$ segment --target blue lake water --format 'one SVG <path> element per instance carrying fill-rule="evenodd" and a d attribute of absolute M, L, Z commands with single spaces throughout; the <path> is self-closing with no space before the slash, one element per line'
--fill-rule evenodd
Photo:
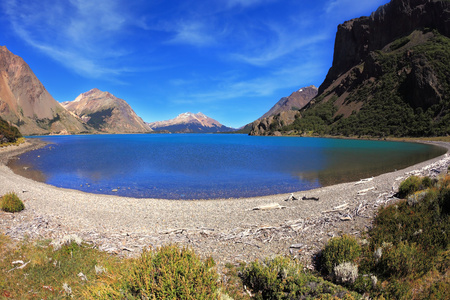
<path fill-rule="evenodd" d="M 44 148 L 26 153 L 20 156 L 20 160 L 13 161 L 14 169 L 26 167 L 30 174 L 38 172 L 42 181 L 55 186 L 80 190 L 87 192 L 144 198 L 187 199 L 206 199 L 257 196 L 300 191 L 338 183 L 356 180 L 403 168 L 445 153 L 443 149 L 435 146 L 411 143 L 376 141 L 294 137 L 258 137 L 230 134 L 134 134 L 132 135 L 88 135 L 39 137 L 50 144 Z"/>

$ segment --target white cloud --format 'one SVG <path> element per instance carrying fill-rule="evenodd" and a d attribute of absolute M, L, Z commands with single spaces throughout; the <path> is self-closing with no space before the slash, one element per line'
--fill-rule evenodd
<path fill-rule="evenodd" d="M 5 11 L 16 34 L 31 46 L 36 48 L 73 71 L 83 76 L 92 78 L 113 77 L 129 70 L 119 67 L 117 68 L 106 62 L 124 55 L 128 52 L 115 45 L 114 35 L 120 34 L 125 24 L 125 20 L 118 8 L 118 1 L 106 1 L 96 2 L 87 0 L 55 1 L 35 1 L 20 2 L 16 0 L 8 0 L 4 3 Z"/>
<path fill-rule="evenodd" d="M 281 59 L 302 56 L 311 51 L 314 51 L 315 45 L 329 38 L 328 34 L 319 32 L 309 33 L 296 23 L 292 24 L 283 24 L 284 26 L 276 24 L 266 24 L 262 30 L 263 34 L 259 33 L 248 33 L 247 47 L 239 53 L 234 53 L 230 55 L 232 59 L 252 65 L 257 66 L 266 66 L 277 62 Z"/>
<path fill-rule="evenodd" d="M 175 27 L 168 30 L 175 32 L 175 36 L 167 42 L 169 43 L 178 44 L 185 44 L 202 47 L 211 45 L 215 43 L 215 38 L 208 31 L 206 24 L 198 21 L 191 21 L 189 22 L 183 21 L 178 23 Z"/>
<path fill-rule="evenodd" d="M 299 62 L 293 66 L 287 65 L 273 72 L 264 75 L 253 77 L 249 79 L 241 78 L 233 72 L 227 75 L 222 74 L 216 78 L 208 78 L 208 88 L 203 84 L 202 92 L 183 93 L 182 95 L 174 95 L 171 101 L 177 104 L 183 104 L 206 103 L 211 104 L 226 101 L 233 99 L 268 97 L 273 96 L 277 90 L 292 88 L 292 92 L 304 86 L 312 84 L 321 84 L 323 70 L 328 67 L 313 60 L 307 61 Z M 202 85 L 202 81 L 199 77 L 194 80 L 188 80 L 186 81 L 178 80 L 173 84 L 184 85 Z M 301 82 L 307 78 L 311 81 L 305 82 Z M 315 79 L 320 82 L 310 82 Z M 276 101 L 279 99 L 272 99 Z"/>

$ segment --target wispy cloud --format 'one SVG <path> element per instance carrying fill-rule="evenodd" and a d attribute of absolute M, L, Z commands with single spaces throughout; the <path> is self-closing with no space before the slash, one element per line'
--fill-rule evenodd
<path fill-rule="evenodd" d="M 325 11 L 327 15 L 338 19 L 340 18 L 345 19 L 358 17 L 362 16 L 363 13 L 377 8 L 377 7 L 387 3 L 390 0 L 369 0 L 359 1 L 351 0 L 331 0 L 326 3 L 325 7 Z"/>
<path fill-rule="evenodd" d="M 322 76 L 323 71 L 327 66 L 312 60 L 308 61 L 300 62 L 292 66 L 285 66 L 271 73 L 250 78 L 244 78 L 237 76 L 232 72 L 227 76 L 223 74 L 214 79 L 208 78 L 208 88 L 204 88 L 199 92 L 186 93 L 174 95 L 171 101 L 176 104 L 190 104 L 199 103 L 210 104 L 223 102 L 232 99 L 240 99 L 244 98 L 251 99 L 274 96 L 275 92 L 284 89 L 292 89 L 292 91 L 307 85 L 314 84 L 316 80 Z M 178 80 L 172 84 L 176 84 L 179 86 L 184 84 L 189 85 L 204 85 L 204 83 L 199 77 L 195 80 L 187 81 Z M 301 78 L 309 78 L 310 82 L 300 82 Z M 279 99 L 273 99 L 274 101 Z"/>
<path fill-rule="evenodd" d="M 226 7 L 231 8 L 237 6 L 246 7 L 253 6 L 270 2 L 272 2 L 275 0 L 225 0 L 226 6 Z"/>
<path fill-rule="evenodd" d="M 200 47 L 209 46 L 215 43 L 215 39 L 213 35 L 209 32 L 206 24 L 199 21 L 183 21 L 179 22 L 169 30 L 175 33 L 174 37 L 168 41 L 168 43 L 175 44 L 186 44 Z"/>
<path fill-rule="evenodd" d="M 97 2 L 86 0 L 56 1 L 58 2 L 44 0 L 37 2 L 30 1 L 24 2 L 13 0 L 7 0 L 4 4 L 6 14 L 15 33 L 28 44 L 38 49 L 53 59 L 59 62 L 68 68 L 83 76 L 92 78 L 113 77 L 129 70 L 121 67 L 117 67 L 107 61 L 124 56 L 128 52 L 115 45 L 115 40 L 111 37 L 120 33 L 124 26 L 125 20 L 122 16 L 116 1 L 107 1 Z"/>
<path fill-rule="evenodd" d="M 308 36 L 303 34 L 300 30 L 295 31 L 291 28 L 284 28 L 277 25 L 271 24 L 266 32 L 266 36 L 271 35 L 271 38 L 266 39 L 262 45 L 260 41 L 256 41 L 251 47 L 252 48 L 240 53 L 235 53 L 231 55 L 232 58 L 242 62 L 257 66 L 264 66 L 295 52 L 301 55 L 303 51 L 311 51 L 314 47 L 314 45 L 325 40 L 329 36 L 325 34 L 316 34 Z"/>

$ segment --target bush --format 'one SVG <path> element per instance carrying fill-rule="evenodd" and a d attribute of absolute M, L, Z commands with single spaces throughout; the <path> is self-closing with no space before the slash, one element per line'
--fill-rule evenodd
<path fill-rule="evenodd" d="M 288 258 L 282 257 L 277 257 L 263 262 L 255 261 L 249 264 L 242 272 L 242 278 L 243 284 L 251 289 L 253 293 L 254 299 L 307 299 L 321 297 L 326 297 L 323 299 L 331 299 L 331 296 L 339 293 L 344 296 L 351 297 L 350 293 L 343 288 L 332 284 L 303 270 L 303 266 L 295 262 Z M 330 298 L 326 298 L 327 294 Z"/>
<path fill-rule="evenodd" d="M 23 203 L 15 193 L 12 192 L 5 195 L 1 198 L 1 209 L 6 212 L 10 212 L 13 213 L 21 211 L 25 208 Z"/>
<path fill-rule="evenodd" d="M 357 278 L 358 276 L 358 267 L 356 264 L 349 262 L 345 262 L 341 264 L 340 264 L 334 268 L 334 271 L 336 282 L 346 284 L 353 284 Z"/>
<path fill-rule="evenodd" d="M 378 265 L 378 273 L 386 277 L 396 278 L 400 278 L 420 272 L 426 269 L 425 261 L 427 261 L 423 252 L 418 248 L 416 244 L 402 241 L 398 245 L 389 247 L 385 250 Z"/>
<path fill-rule="evenodd" d="M 123 290 L 129 291 L 132 295 L 141 299 L 217 299 L 219 287 L 217 272 L 213 269 L 214 261 L 210 258 L 203 262 L 192 250 L 185 248 L 181 249 L 173 245 L 161 247 L 157 252 L 144 250 L 141 256 L 134 261 L 125 283 L 125 287 Z"/>
<path fill-rule="evenodd" d="M 344 235 L 345 236 L 330 239 L 325 247 L 323 251 L 323 267 L 328 274 L 332 273 L 335 267 L 345 262 L 355 263 L 358 259 L 361 254 L 361 248 L 356 239 L 350 236 Z"/>
<path fill-rule="evenodd" d="M 415 176 L 411 176 L 402 182 L 399 187 L 398 196 L 400 198 L 404 198 L 411 194 L 415 193 L 421 189 L 422 181 L 419 177 Z"/>

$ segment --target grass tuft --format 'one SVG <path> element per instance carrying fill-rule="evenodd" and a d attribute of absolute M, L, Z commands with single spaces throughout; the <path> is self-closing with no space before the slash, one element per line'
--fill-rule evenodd
<path fill-rule="evenodd" d="M 24 204 L 15 193 L 11 192 L 4 195 L 1 199 L 1 209 L 6 212 L 10 212 L 13 213 L 22 211 L 25 207 Z"/>

